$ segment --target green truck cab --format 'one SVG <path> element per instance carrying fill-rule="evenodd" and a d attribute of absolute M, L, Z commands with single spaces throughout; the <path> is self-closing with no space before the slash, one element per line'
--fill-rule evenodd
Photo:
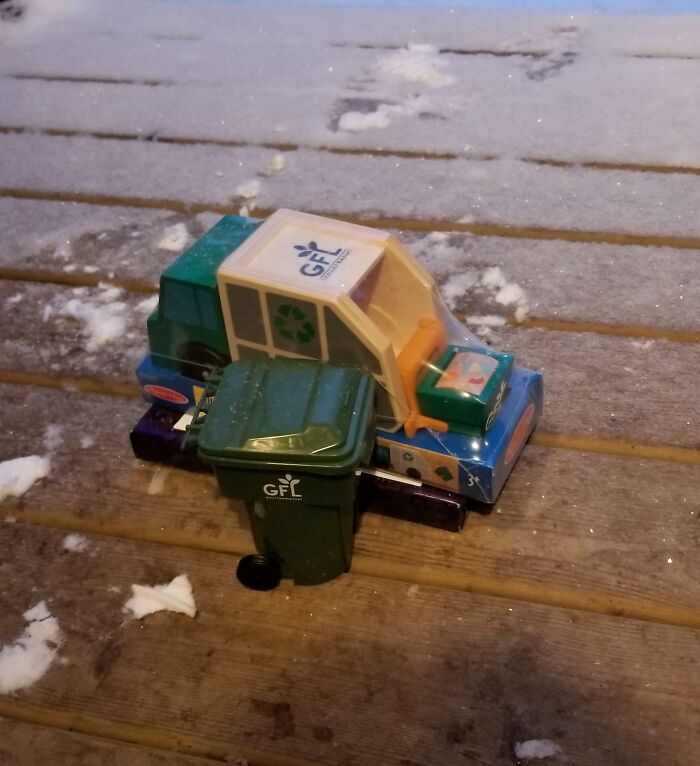
<path fill-rule="evenodd" d="M 226 216 L 164 271 L 160 278 L 159 304 L 147 319 L 147 328 L 150 352 L 160 366 L 195 380 L 203 381 L 208 371 L 216 367 L 224 367 L 231 359 L 217 283 L 217 269 L 226 257 L 260 226 L 260 222 L 236 216 Z"/>

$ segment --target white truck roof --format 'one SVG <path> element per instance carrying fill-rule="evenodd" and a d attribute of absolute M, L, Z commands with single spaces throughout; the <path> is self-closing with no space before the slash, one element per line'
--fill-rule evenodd
<path fill-rule="evenodd" d="M 365 227 L 289 210 L 280 209 L 268 218 L 262 226 L 221 263 L 218 272 L 220 276 L 257 283 L 282 286 L 308 296 L 318 295 L 327 299 L 349 294 L 382 257 L 390 237 L 388 233 Z"/>

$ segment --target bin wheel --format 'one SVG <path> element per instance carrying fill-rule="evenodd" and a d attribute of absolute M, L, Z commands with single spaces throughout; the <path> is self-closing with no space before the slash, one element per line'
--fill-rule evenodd
<path fill-rule="evenodd" d="M 279 584 L 282 576 L 279 564 L 275 559 L 266 555 L 256 554 L 244 556 L 238 563 L 236 574 L 237 578 L 241 584 L 252 590 L 265 591 L 275 589 Z"/>

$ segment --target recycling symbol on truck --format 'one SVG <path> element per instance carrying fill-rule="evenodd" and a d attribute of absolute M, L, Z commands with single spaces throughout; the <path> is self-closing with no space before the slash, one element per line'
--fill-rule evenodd
<path fill-rule="evenodd" d="M 288 340 L 294 340 L 300 343 L 308 343 L 316 336 L 316 330 L 314 326 L 308 319 L 307 315 L 298 307 L 291 304 L 283 304 L 278 307 L 277 313 L 273 320 L 273 324 L 277 332 L 284 338 Z"/>

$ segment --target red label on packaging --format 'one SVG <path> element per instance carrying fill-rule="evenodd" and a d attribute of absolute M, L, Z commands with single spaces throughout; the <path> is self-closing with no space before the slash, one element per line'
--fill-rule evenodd
<path fill-rule="evenodd" d="M 531 402 L 521 417 L 521 418 L 513 433 L 505 454 L 505 465 L 508 465 L 513 459 L 528 436 L 530 428 L 533 419 L 535 408 Z"/>
<path fill-rule="evenodd" d="M 174 390 L 162 386 L 149 384 L 144 386 L 144 390 L 155 397 L 175 404 L 187 404 L 189 400 L 186 396 Z"/>

